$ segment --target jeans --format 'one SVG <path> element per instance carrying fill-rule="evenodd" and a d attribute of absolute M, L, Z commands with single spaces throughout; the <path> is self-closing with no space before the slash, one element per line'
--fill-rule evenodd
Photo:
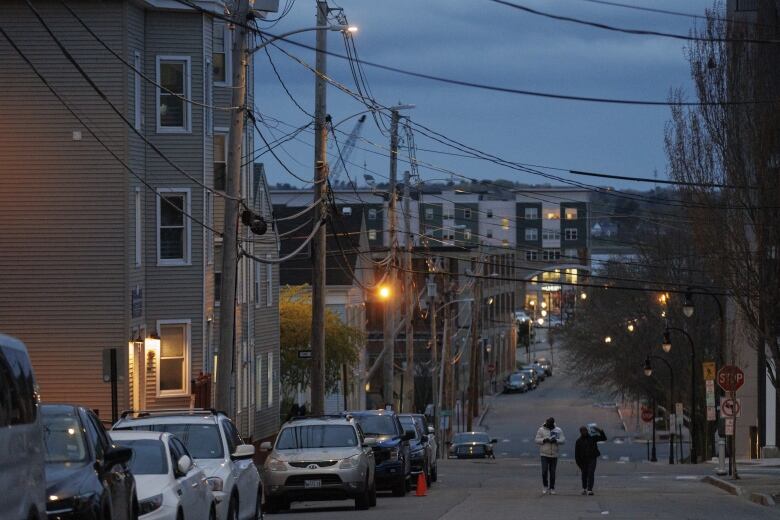
<path fill-rule="evenodd" d="M 557 457 L 551 457 L 541 456 L 542 475 L 543 485 L 546 488 L 555 489 L 555 482 L 557 462 L 558 461 Z M 548 473 L 549 475 L 549 486 L 548 483 Z"/>
<path fill-rule="evenodd" d="M 592 491 L 594 483 L 596 466 L 598 459 L 595 458 L 589 461 L 586 461 L 584 466 L 580 468 L 582 472 L 581 474 L 582 482 L 582 489 L 589 491 Z"/>

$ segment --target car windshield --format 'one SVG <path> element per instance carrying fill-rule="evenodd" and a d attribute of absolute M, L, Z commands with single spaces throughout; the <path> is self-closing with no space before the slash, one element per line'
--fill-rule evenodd
<path fill-rule="evenodd" d="M 418 437 L 417 433 L 417 429 L 415 424 L 415 420 L 411 417 L 398 417 L 404 429 L 416 432 L 415 433 L 415 438 Z"/>
<path fill-rule="evenodd" d="M 457 444 L 462 443 L 489 443 L 490 440 L 487 434 L 458 433 L 454 436 L 453 443 Z"/>
<path fill-rule="evenodd" d="M 148 439 L 138 439 L 136 440 L 121 440 L 115 441 L 120 445 L 128 447 L 133 450 L 133 455 L 130 461 L 130 468 L 133 474 L 138 475 L 159 475 L 168 473 L 168 467 L 164 444 L 160 440 Z"/>
<path fill-rule="evenodd" d="M 276 449 L 279 450 L 321 448 L 356 447 L 358 443 L 356 433 L 354 427 L 349 425 L 308 425 L 304 426 L 295 426 L 284 428 L 277 438 Z"/>
<path fill-rule="evenodd" d="M 390 415 L 365 415 L 363 416 L 358 416 L 357 419 L 365 435 L 373 436 L 398 435 L 398 433 L 394 418 Z"/>
<path fill-rule="evenodd" d="M 42 415 L 44 431 L 44 439 L 46 451 L 45 462 L 50 463 L 73 463 L 86 461 L 87 455 L 87 450 L 83 432 L 78 418 L 75 413 L 59 413 L 53 414 L 44 410 Z"/>
<path fill-rule="evenodd" d="M 224 454 L 222 439 L 219 432 L 217 425 L 213 424 L 151 424 L 127 426 L 120 426 L 114 429 L 118 431 L 127 430 L 134 430 L 168 432 L 177 436 L 185 445 L 193 459 L 210 459 L 223 458 Z"/>
<path fill-rule="evenodd" d="M 522 374 L 512 374 L 510 377 L 510 381 L 513 382 L 520 382 L 524 379 L 524 375 Z"/>

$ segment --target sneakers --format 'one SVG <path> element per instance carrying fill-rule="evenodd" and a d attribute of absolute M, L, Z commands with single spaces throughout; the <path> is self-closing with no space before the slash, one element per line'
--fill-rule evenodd
<path fill-rule="evenodd" d="M 549 494 L 547 493 L 549 492 L 548 488 L 543 488 L 543 495 Z"/>
<path fill-rule="evenodd" d="M 587 490 L 585 489 L 583 489 L 581 493 L 583 496 L 587 494 Z"/>
<path fill-rule="evenodd" d="M 594 495 L 594 492 L 592 490 L 588 490 L 590 491 L 587 491 L 587 495 L 592 496 Z"/>
<path fill-rule="evenodd" d="M 556 495 L 557 494 L 555 490 L 551 488 L 549 491 L 549 494 L 554 495 Z"/>

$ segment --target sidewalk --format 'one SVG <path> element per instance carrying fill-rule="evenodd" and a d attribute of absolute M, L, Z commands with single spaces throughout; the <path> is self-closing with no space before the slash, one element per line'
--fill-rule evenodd
<path fill-rule="evenodd" d="M 770 507 L 777 507 L 778 502 L 780 502 L 780 476 L 771 474 L 762 475 L 748 472 L 750 470 L 746 470 L 740 474 L 740 479 L 735 481 L 729 477 L 722 477 L 708 476 L 704 477 L 703 481 L 721 489 L 733 495 L 745 498 L 755 503 Z M 743 466 L 750 466 L 746 462 Z M 738 470 L 740 465 L 738 461 Z M 774 459 L 779 463 L 778 459 Z"/>

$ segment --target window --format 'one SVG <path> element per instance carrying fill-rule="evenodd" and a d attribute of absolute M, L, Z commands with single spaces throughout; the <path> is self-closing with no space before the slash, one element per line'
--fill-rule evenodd
<path fill-rule="evenodd" d="M 266 306 L 272 306 L 274 301 L 273 286 L 273 264 L 268 263 L 266 266 Z M 271 255 L 266 253 L 266 259 L 271 260 Z"/>
<path fill-rule="evenodd" d="M 268 351 L 267 356 L 267 406 L 270 407 L 273 405 L 274 391 L 274 381 L 273 358 L 273 353 Z"/>
<path fill-rule="evenodd" d="M 352 214 L 352 208 L 348 206 L 342 208 L 342 215 L 347 216 L 351 216 Z"/>
<path fill-rule="evenodd" d="M 487 230 L 486 233 L 486 237 L 489 238 L 493 238 L 493 235 L 492 230 Z"/>
<path fill-rule="evenodd" d="M 546 219 L 551 220 L 556 220 L 560 219 L 560 214 L 556 211 L 548 211 L 546 215 Z"/>
<path fill-rule="evenodd" d="M 758 8 L 758 0 L 736 0 L 736 11 L 756 11 Z"/>
<path fill-rule="evenodd" d="M 136 186 L 134 195 L 135 225 L 135 263 L 136 267 L 140 267 L 142 262 L 142 230 L 141 219 L 142 215 L 141 200 L 141 195 L 140 188 Z"/>
<path fill-rule="evenodd" d="M 425 219 L 428 220 L 433 220 L 434 216 L 434 212 L 433 208 L 426 208 L 425 211 Z"/>
<path fill-rule="evenodd" d="M 3 390 L 0 394 L 0 427 L 32 423 L 36 420 L 37 412 L 36 399 L 31 366 L 27 358 L 26 353 L 21 350 L 0 347 L 0 386 Z"/>
<path fill-rule="evenodd" d="M 213 175 L 214 189 L 222 191 L 226 190 L 227 146 L 226 134 L 222 133 L 215 133 L 213 137 Z"/>
<path fill-rule="evenodd" d="M 157 57 L 157 81 L 163 88 L 157 88 L 157 132 L 190 132 L 191 110 L 191 105 L 184 100 L 190 97 L 190 57 Z"/>
<path fill-rule="evenodd" d="M 376 240 L 377 236 L 376 230 L 372 229 L 369 229 L 368 232 L 368 239 L 371 240 Z"/>
<path fill-rule="evenodd" d="M 545 240 L 560 240 L 561 236 L 560 232 L 559 231 L 549 230 L 543 230 L 542 233 L 542 239 Z"/>
<path fill-rule="evenodd" d="M 98 461 L 102 461 L 104 456 L 105 450 L 108 444 L 101 434 L 102 426 L 99 422 L 95 420 L 91 414 L 87 414 L 86 420 L 84 426 L 87 435 L 95 451 L 95 456 Z"/>
<path fill-rule="evenodd" d="M 262 265 L 258 262 L 254 261 L 254 269 L 253 292 L 253 300 L 258 307 L 261 299 L 261 285 Z"/>
<path fill-rule="evenodd" d="M 504 247 L 508 247 L 509 245 L 509 240 L 507 239 L 502 239 L 502 246 Z"/>
<path fill-rule="evenodd" d="M 368 211 L 368 219 L 371 220 L 376 220 L 377 216 L 377 210 L 374 208 L 369 208 Z"/>
<path fill-rule="evenodd" d="M 190 221 L 186 219 L 184 213 L 189 213 L 189 190 L 178 191 L 173 189 L 166 189 L 160 188 L 157 200 L 157 215 L 158 219 L 157 239 L 158 265 L 187 265 L 190 260 Z"/>
<path fill-rule="evenodd" d="M 578 229 L 576 228 L 566 228 L 565 231 L 565 239 L 568 240 L 577 240 L 578 238 Z"/>
<path fill-rule="evenodd" d="M 560 249 L 544 249 L 542 253 L 542 259 L 545 260 L 559 260 L 560 258 Z"/>
<path fill-rule="evenodd" d="M 135 129 L 140 130 L 142 125 L 142 97 L 141 68 L 141 57 L 140 52 L 136 51 L 135 50 L 133 60 L 133 66 L 136 71 L 134 75 L 134 125 Z"/>
<path fill-rule="evenodd" d="M 431 226 L 425 226 L 424 229 L 424 234 L 427 236 L 433 236 L 435 232 L 435 228 Z"/>
<path fill-rule="evenodd" d="M 221 296 L 221 279 L 222 257 L 222 247 L 221 243 L 215 246 L 214 279 L 214 302 L 216 306 L 220 306 Z"/>
<path fill-rule="evenodd" d="M 212 265 L 214 262 L 214 234 L 210 229 L 205 229 L 206 245 L 206 259 L 207 265 Z M 214 196 L 211 191 L 206 191 L 205 196 L 206 225 L 213 229 L 213 212 Z"/>
<path fill-rule="evenodd" d="M 472 236 L 472 233 L 470 229 L 465 229 L 463 233 L 464 237 L 464 240 L 471 240 Z"/>
<path fill-rule="evenodd" d="M 464 218 L 467 219 L 471 219 L 472 217 L 472 212 L 470 208 L 464 208 Z"/>
<path fill-rule="evenodd" d="M 525 253 L 526 260 L 530 261 L 534 261 L 538 259 L 538 252 L 535 250 L 527 250 Z"/>
<path fill-rule="evenodd" d="M 262 362 L 263 354 L 258 354 L 255 358 L 255 402 L 256 410 L 262 410 L 262 385 L 263 379 Z"/>
<path fill-rule="evenodd" d="M 575 260 L 579 260 L 579 255 L 577 249 L 571 248 L 569 249 L 565 249 L 564 254 L 566 258 Z"/>
<path fill-rule="evenodd" d="M 189 341 L 189 320 L 185 321 L 158 321 L 158 328 L 161 340 L 157 373 L 158 396 L 175 395 L 188 395 L 189 367 L 188 361 Z"/>
<path fill-rule="evenodd" d="M 224 84 L 229 83 L 231 78 L 230 61 L 230 32 L 224 23 L 215 22 L 212 27 L 213 37 L 212 63 L 213 71 L 213 81 L 218 84 Z"/>
<path fill-rule="evenodd" d="M 231 454 L 235 453 L 237 446 L 244 444 L 244 442 L 233 423 L 228 420 L 224 420 L 221 424 L 225 437 L 228 447 L 229 453 Z"/>
<path fill-rule="evenodd" d="M 488 218 L 492 218 L 493 216 L 493 211 L 492 209 L 488 209 L 486 212 L 487 219 Z"/>
<path fill-rule="evenodd" d="M 509 219 L 507 218 L 503 218 L 502 217 L 501 222 L 502 229 L 507 230 L 509 230 Z"/>
<path fill-rule="evenodd" d="M 566 208 L 565 211 L 565 216 L 566 220 L 577 220 L 578 216 L 578 212 L 577 208 Z"/>
<path fill-rule="evenodd" d="M 204 97 L 207 107 L 204 107 L 204 120 L 205 132 L 207 136 L 211 136 L 213 133 L 213 89 L 212 66 L 212 60 L 209 58 L 206 59 L 206 66 L 204 72 Z"/>
<path fill-rule="evenodd" d="M 524 216 L 526 220 L 534 220 L 538 219 L 538 208 L 534 207 L 526 207 L 524 211 Z"/>
<path fill-rule="evenodd" d="M 525 240 L 528 241 L 534 241 L 538 240 L 538 229 L 534 228 L 525 228 Z"/>

